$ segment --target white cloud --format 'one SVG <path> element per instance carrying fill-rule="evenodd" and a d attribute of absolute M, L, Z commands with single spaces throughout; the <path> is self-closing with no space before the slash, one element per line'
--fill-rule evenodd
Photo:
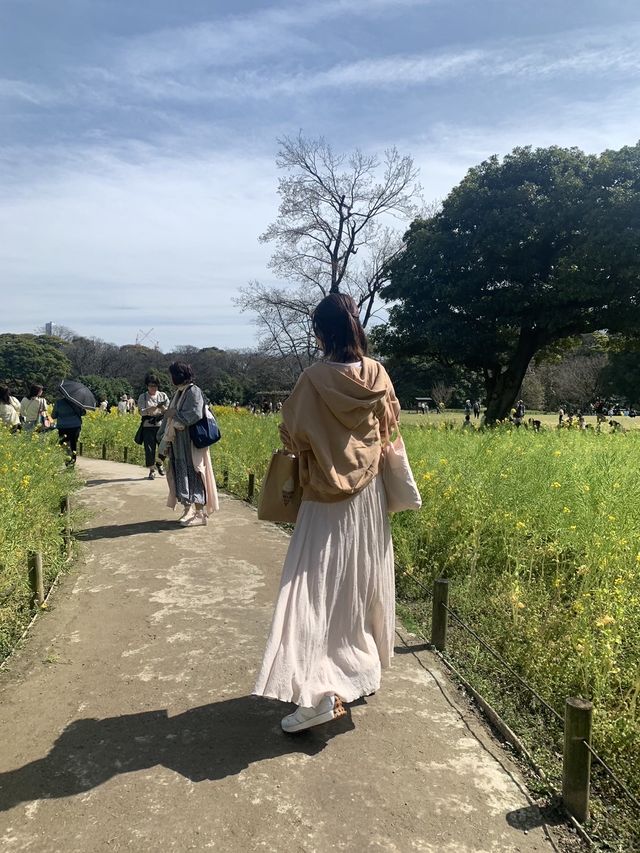
<path fill-rule="evenodd" d="M 35 328 L 50 318 L 84 333 L 121 341 L 132 340 L 138 327 L 161 328 L 161 346 L 190 342 L 203 345 L 216 342 L 227 347 L 251 344 L 254 335 L 248 317 L 240 316 L 231 301 L 240 284 L 264 275 L 269 249 L 257 243 L 257 235 L 276 214 L 274 162 L 219 152 L 200 158 L 170 159 L 160 156 L 136 163 L 115 159 L 109 151 L 78 152 L 73 167 L 71 158 L 50 178 L 41 172 L 23 193 L 0 200 L 0 229 L 3 234 L 0 262 L 5 300 L 5 316 L 24 330 Z M 35 287 L 38 298 L 27 298 Z M 108 334 L 115 325 L 119 334 Z"/>

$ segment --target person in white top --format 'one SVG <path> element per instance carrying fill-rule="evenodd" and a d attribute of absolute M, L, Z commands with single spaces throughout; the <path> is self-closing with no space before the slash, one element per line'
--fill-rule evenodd
<path fill-rule="evenodd" d="M 18 400 L 10 394 L 9 388 L 5 386 L 0 386 L 0 421 L 7 425 L 12 431 L 16 431 L 20 425 L 20 404 Z"/>
<path fill-rule="evenodd" d="M 117 408 L 119 415 L 125 415 L 128 410 L 128 399 L 126 394 L 122 394 L 117 405 Z"/>
<path fill-rule="evenodd" d="M 142 417 L 142 435 L 145 452 L 145 463 L 149 470 L 148 479 L 154 479 L 156 470 L 161 476 L 165 476 L 161 459 L 156 460 L 158 441 L 158 430 L 169 404 L 169 399 L 166 393 L 159 390 L 158 379 L 149 373 L 144 379 L 148 390 L 138 398 L 138 408 Z"/>
<path fill-rule="evenodd" d="M 24 421 L 24 428 L 27 430 L 32 430 L 40 424 L 44 424 L 46 418 L 47 408 L 47 402 L 43 395 L 44 390 L 42 385 L 34 384 L 30 386 L 29 394 L 22 399 L 20 406 L 20 414 Z"/>

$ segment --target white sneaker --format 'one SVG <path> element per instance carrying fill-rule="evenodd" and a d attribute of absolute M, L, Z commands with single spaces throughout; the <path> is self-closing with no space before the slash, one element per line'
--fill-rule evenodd
<path fill-rule="evenodd" d="M 185 520 L 180 522 L 183 526 L 187 527 L 200 526 L 207 526 L 207 517 L 205 513 L 201 511 L 199 511 L 194 514 Z"/>
<path fill-rule="evenodd" d="M 318 706 L 312 707 L 299 706 L 294 712 L 281 720 L 281 726 L 284 732 L 293 733 L 333 720 L 345 715 L 346 711 L 340 698 L 334 695 L 326 695 Z"/>

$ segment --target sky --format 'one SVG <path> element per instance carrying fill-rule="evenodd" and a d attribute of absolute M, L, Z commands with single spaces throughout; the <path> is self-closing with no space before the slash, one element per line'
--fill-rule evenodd
<path fill-rule="evenodd" d="M 144 332 L 166 352 L 179 345 L 249 347 L 256 343 L 256 326 L 232 302 L 240 287 L 252 280 L 277 284 L 267 266 L 272 247 L 257 241 L 277 214 L 277 139 L 285 135 L 323 136 L 338 151 L 362 150 L 380 154 L 392 145 L 415 158 L 426 203 L 444 198 L 470 168 L 493 154 L 503 155 L 518 145 L 563 145 L 594 152 L 637 142 L 640 137 L 640 3 L 634 0 L 293 0 L 272 3 L 249 0 L 64 0 L 0 0 L 0 284 L 4 305 L 0 331 L 32 332 L 50 321 L 117 344 L 134 343 Z"/>

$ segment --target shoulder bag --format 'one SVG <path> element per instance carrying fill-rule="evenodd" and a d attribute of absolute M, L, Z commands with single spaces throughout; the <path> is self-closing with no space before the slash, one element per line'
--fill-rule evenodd
<path fill-rule="evenodd" d="M 203 402 L 203 413 L 202 418 L 195 423 L 189 426 L 189 433 L 191 440 L 196 447 L 201 449 L 210 446 L 220 440 L 221 434 L 218 425 L 214 416 Z"/>

